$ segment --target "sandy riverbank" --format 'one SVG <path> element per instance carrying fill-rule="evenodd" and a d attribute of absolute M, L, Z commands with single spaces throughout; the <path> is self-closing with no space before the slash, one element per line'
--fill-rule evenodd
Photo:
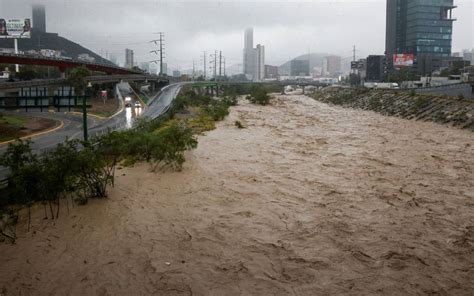
<path fill-rule="evenodd" d="M 302 96 L 280 96 L 269 106 L 261 107 L 246 104 L 233 108 L 230 116 L 213 131 L 199 138 L 199 148 L 190 154 L 182 172 L 150 173 L 148 164 L 121 170 L 108 200 L 92 201 L 86 206 L 72 208 L 68 216 L 64 209 L 55 226 L 42 219 L 42 208 L 36 211 L 32 232 L 26 234 L 24 225 L 19 225 L 17 246 L 0 244 L 0 295 L 328 295 L 351 294 L 409 295 L 422 294 L 449 295 L 472 295 L 474 285 L 474 133 L 448 128 L 436 124 L 411 121 L 326 105 Z M 247 129 L 237 129 L 233 124 L 240 120 Z"/>

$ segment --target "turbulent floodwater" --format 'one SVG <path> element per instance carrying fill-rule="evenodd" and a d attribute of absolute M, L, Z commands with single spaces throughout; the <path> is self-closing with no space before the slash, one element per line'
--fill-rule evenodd
<path fill-rule="evenodd" d="M 326 105 L 303 96 L 277 96 L 271 106 L 260 107 L 244 103 L 233 109 L 230 116 L 208 135 L 200 137 L 198 149 L 190 153 L 184 171 L 151 173 L 148 164 L 121 171 L 108 200 L 91 202 L 87 206 L 74 208 L 53 226 L 42 220 L 39 208 L 31 232 L 27 234 L 21 224 L 18 230 L 20 238 L 16 246 L 0 245 L 0 294 L 17 295 L 332 295 L 344 294 L 361 295 L 373 294 L 396 295 L 424 294 L 451 295 L 471 295 L 474 288 L 474 133 L 433 124 L 405 120 Z M 237 129 L 233 124 L 240 120 L 247 129 Z"/>

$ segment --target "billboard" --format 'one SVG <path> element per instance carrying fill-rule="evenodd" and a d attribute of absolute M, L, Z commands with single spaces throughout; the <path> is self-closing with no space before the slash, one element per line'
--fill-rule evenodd
<path fill-rule="evenodd" d="M 6 19 L 0 18 L 0 38 L 31 38 L 31 19 Z"/>
<path fill-rule="evenodd" d="M 394 54 L 393 57 L 393 61 L 394 67 L 398 68 L 405 67 L 409 67 L 413 66 L 414 62 L 414 54 Z"/>
<path fill-rule="evenodd" d="M 357 61 L 352 61 L 351 64 L 351 69 L 355 69 L 364 70 L 366 67 L 366 60 L 361 60 Z"/>

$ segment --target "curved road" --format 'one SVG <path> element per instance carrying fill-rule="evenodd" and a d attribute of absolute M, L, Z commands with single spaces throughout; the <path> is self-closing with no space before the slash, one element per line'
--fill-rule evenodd
<path fill-rule="evenodd" d="M 132 127 L 134 118 L 138 116 L 148 118 L 152 120 L 158 118 L 168 111 L 173 101 L 178 94 L 184 83 L 177 83 L 165 87 L 152 99 L 148 107 L 142 111 L 141 108 L 127 107 L 122 110 L 112 118 L 104 121 L 91 116 L 88 117 L 89 137 L 99 135 L 107 132 L 111 130 L 124 130 Z M 60 120 L 64 123 L 63 127 L 52 133 L 37 137 L 33 137 L 32 147 L 34 151 L 40 152 L 54 147 L 58 144 L 63 142 L 67 139 L 82 139 L 83 135 L 82 126 L 82 116 L 72 115 L 73 114 L 59 113 L 38 113 L 34 116 Z M 7 173 L 5 168 L 0 167 L 0 180 L 5 178 Z M 0 155 L 5 152 L 7 145 L 0 145 Z M 122 87 L 121 92 L 125 91 Z"/>

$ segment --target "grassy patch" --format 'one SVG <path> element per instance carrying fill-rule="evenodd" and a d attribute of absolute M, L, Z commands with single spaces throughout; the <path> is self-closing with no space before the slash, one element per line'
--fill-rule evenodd
<path fill-rule="evenodd" d="M 12 140 L 19 137 L 23 136 L 22 129 L 24 129 L 28 122 L 28 118 L 24 117 L 8 115 L 0 115 L 0 142 Z"/>

